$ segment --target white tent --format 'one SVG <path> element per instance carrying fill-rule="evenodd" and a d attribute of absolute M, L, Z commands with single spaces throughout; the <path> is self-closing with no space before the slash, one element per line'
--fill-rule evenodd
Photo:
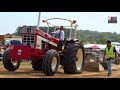
<path fill-rule="evenodd" d="M 89 48 L 95 45 L 98 45 L 96 46 L 100 47 L 100 49 L 105 49 L 106 45 L 98 44 L 88 44 L 84 45 L 84 48 Z"/>

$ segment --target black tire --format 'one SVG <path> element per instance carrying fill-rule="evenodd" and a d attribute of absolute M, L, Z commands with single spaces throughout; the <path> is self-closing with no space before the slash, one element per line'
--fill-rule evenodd
<path fill-rule="evenodd" d="M 42 69 L 44 73 L 48 76 L 53 76 L 56 72 L 58 69 L 59 64 L 60 62 L 60 58 L 59 53 L 55 50 L 48 50 L 46 53 L 46 54 L 43 59 Z M 54 58 L 55 58 L 57 62 L 56 63 L 54 67 L 52 69 L 52 64 L 51 66 L 53 59 Z"/>
<path fill-rule="evenodd" d="M 39 60 L 31 60 L 32 68 L 35 70 L 42 70 L 42 65 L 43 59 Z"/>
<path fill-rule="evenodd" d="M 75 43 L 68 43 L 65 47 L 63 54 L 63 65 L 64 69 L 63 67 L 65 73 L 72 74 L 78 74 L 82 72 L 83 71 L 84 59 L 84 49 L 83 45 L 81 45 L 77 43 L 73 42 Z M 76 57 L 78 50 L 79 52 L 78 56 L 79 55 L 78 59 L 79 58 L 80 64 L 79 62 L 77 66 L 76 62 L 77 60 L 77 55 Z M 80 60 L 79 56 L 80 57 L 82 58 Z M 81 54 L 83 55 L 80 55 Z"/>
<path fill-rule="evenodd" d="M 17 60 L 16 64 L 15 66 L 9 58 L 9 54 L 10 50 L 8 47 L 7 51 L 6 49 L 3 55 L 3 65 L 5 68 L 6 69 L 9 71 L 13 71 L 17 70 L 20 66 L 21 62 L 21 60 Z"/>

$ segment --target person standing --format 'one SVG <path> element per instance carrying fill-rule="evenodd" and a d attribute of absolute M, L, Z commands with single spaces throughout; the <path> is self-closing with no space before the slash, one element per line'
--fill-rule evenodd
<path fill-rule="evenodd" d="M 3 46 L 4 45 L 0 44 L 0 62 L 3 58 L 3 52 L 4 54 Z"/>
<path fill-rule="evenodd" d="M 107 76 L 110 76 L 112 73 L 112 63 L 116 61 L 117 57 L 117 52 L 115 46 L 111 45 L 111 41 L 110 40 L 106 41 L 106 43 L 107 45 L 104 52 L 103 59 L 104 61 L 106 58 L 108 67 L 108 72 Z"/>

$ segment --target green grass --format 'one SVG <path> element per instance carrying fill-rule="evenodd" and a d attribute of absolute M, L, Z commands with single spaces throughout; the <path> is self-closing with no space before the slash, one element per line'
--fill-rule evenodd
<path fill-rule="evenodd" d="M 21 62 L 21 65 L 24 66 L 31 66 L 31 62 Z"/>
<path fill-rule="evenodd" d="M 0 66 L 4 65 L 3 64 L 1 60 L 0 62 Z"/>
<path fill-rule="evenodd" d="M 24 66 L 31 66 L 31 62 L 21 62 L 21 65 Z M 0 62 L 0 66 L 3 66 L 3 62 L 1 60 Z"/>
<path fill-rule="evenodd" d="M 31 62 L 21 62 L 22 67 L 23 66 L 27 66 L 31 65 Z"/>

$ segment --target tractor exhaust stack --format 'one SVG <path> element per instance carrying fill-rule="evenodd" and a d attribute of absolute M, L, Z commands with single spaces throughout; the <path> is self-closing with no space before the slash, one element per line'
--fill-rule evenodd
<path fill-rule="evenodd" d="M 37 29 L 39 29 L 40 22 L 41 12 L 39 12 L 38 19 Z"/>

